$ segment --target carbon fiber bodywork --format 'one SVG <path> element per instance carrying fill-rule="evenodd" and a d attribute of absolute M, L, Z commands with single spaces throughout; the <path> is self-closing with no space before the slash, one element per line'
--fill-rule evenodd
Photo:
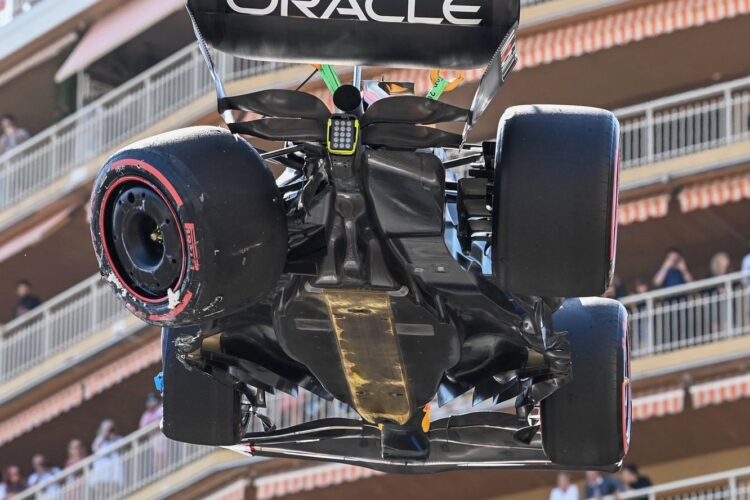
<path fill-rule="evenodd" d="M 283 198 L 289 240 L 283 273 L 275 289 L 260 301 L 236 313 L 210 320 L 175 344 L 178 359 L 191 371 L 202 372 L 243 395 L 248 419 L 266 404 L 265 394 L 280 391 L 296 396 L 299 387 L 328 400 L 339 400 L 357 411 L 363 420 L 321 420 L 282 430 L 263 419 L 264 433 L 247 433 L 233 449 L 247 454 L 346 462 L 390 472 L 436 472 L 472 467 L 557 469 L 544 452 L 534 407 L 567 383 L 571 374 L 570 349 L 564 332 L 554 330 L 553 317 L 564 301 L 560 298 L 515 295 L 498 287 L 490 257 L 496 155 L 493 142 L 472 157 L 480 171 L 477 178 L 448 183 L 440 148 L 461 148 L 467 135 L 511 72 L 516 60 L 515 41 L 519 10 L 518 0 L 419 1 L 373 0 L 187 0 L 197 36 L 217 88 L 219 109 L 233 133 L 295 143 L 263 157 L 287 167 L 277 186 Z M 236 56 L 272 60 L 462 68 L 488 64 L 470 111 L 416 96 L 381 100 L 364 111 L 361 106 L 336 115 L 314 96 L 283 89 L 228 97 L 207 49 L 207 43 Z M 424 410 L 434 399 L 441 406 L 473 390 L 473 403 L 513 401 L 514 413 L 480 412 L 429 422 Z M 331 122 L 344 116 L 358 127 L 353 150 L 332 147 Z M 433 124 L 456 121 L 466 125 L 464 136 L 433 128 Z M 234 123 L 232 111 L 256 112 L 262 119 Z M 599 464 L 587 469 L 616 470 L 620 463 Z"/>
<path fill-rule="evenodd" d="M 218 347 L 201 350 L 203 369 L 230 374 L 232 378 L 264 391 L 296 393 L 298 386 L 328 399 L 337 399 L 358 410 L 365 420 L 337 423 L 331 435 L 329 422 L 310 423 L 300 428 L 246 437 L 243 451 L 270 456 L 286 454 L 333 460 L 360 436 L 366 440 L 357 448 L 367 465 L 386 470 L 411 470 L 404 460 L 422 464 L 412 472 L 433 472 L 457 467 L 477 459 L 489 468 L 523 463 L 528 466 L 549 467 L 528 415 L 537 403 L 562 383 L 569 373 L 565 339 L 549 328 L 556 303 L 530 297 L 514 297 L 501 292 L 482 271 L 482 255 L 462 250 L 451 214 L 456 214 L 454 193 L 447 192 L 443 164 L 432 154 L 409 151 L 360 150 L 354 157 L 334 157 L 308 150 L 303 169 L 311 180 L 287 193 L 290 251 L 284 276 L 276 292 L 262 303 L 203 327 L 201 336 L 219 340 Z M 516 398 L 517 415 L 490 413 L 436 424 L 428 435 L 421 431 L 422 409 L 437 396 L 442 405 L 473 389 L 475 404 L 489 399 L 497 403 Z M 504 451 L 493 459 L 471 440 L 483 425 L 498 430 L 487 439 L 498 441 L 490 446 Z M 445 445 L 446 433 L 468 440 L 457 448 Z M 301 437 L 308 433 L 327 438 L 316 445 Z M 425 441 L 415 449 L 402 443 L 420 436 Z M 425 463 L 421 452 L 442 449 Z M 195 353 L 195 345 L 184 349 Z"/>
<path fill-rule="evenodd" d="M 518 22 L 520 9 L 519 0 L 463 0 L 459 1 L 411 0 L 323 0 L 318 2 L 286 0 L 189 0 L 188 4 L 206 41 L 220 50 L 239 57 L 294 62 L 442 68 L 472 68 L 486 65 L 507 33 Z"/>

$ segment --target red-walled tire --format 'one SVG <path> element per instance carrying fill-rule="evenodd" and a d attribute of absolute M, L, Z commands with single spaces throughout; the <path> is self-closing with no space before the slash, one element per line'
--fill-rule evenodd
<path fill-rule="evenodd" d="M 541 409 L 542 433 L 544 450 L 552 462 L 567 467 L 606 470 L 616 470 L 628 452 L 632 420 L 632 401 L 630 377 L 630 354 L 627 330 L 627 312 L 620 303 L 608 298 L 569 299 L 553 318 L 555 331 L 567 332 L 571 355 L 571 378 L 567 383 L 542 402 Z"/>
<path fill-rule="evenodd" d="M 164 134 L 133 144 L 116 154 L 101 170 L 92 192 L 92 239 L 102 274 L 133 314 L 157 326 L 190 326 L 230 314 L 253 303 L 274 289 L 280 277 L 286 257 L 288 237 L 282 197 L 271 174 L 258 154 L 250 144 L 222 129 L 213 127 L 194 127 Z"/>

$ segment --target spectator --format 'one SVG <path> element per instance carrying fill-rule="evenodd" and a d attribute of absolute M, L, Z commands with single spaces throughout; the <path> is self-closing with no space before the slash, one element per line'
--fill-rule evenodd
<path fill-rule="evenodd" d="M 746 287 L 750 287 L 750 253 L 744 257 L 742 263 L 742 267 L 741 269 L 744 274 L 745 272 L 744 279 L 744 283 Z"/>
<path fill-rule="evenodd" d="M 55 477 L 60 473 L 60 469 L 57 467 L 53 467 L 49 466 L 44 455 L 40 454 L 35 454 L 32 459 L 32 468 L 34 472 L 29 476 L 28 483 L 28 488 L 44 482 Z"/>
<path fill-rule="evenodd" d="M 653 285 L 657 288 L 667 288 L 682 285 L 694 281 L 693 277 L 688 268 L 686 262 L 681 253 L 678 249 L 673 248 L 669 250 L 665 259 L 661 267 L 653 279 Z"/>
<path fill-rule="evenodd" d="M 161 420 L 163 412 L 163 408 L 160 400 L 156 394 L 150 392 L 146 399 L 146 408 L 140 419 L 139 428 L 145 427 L 153 423 Z"/>
<path fill-rule="evenodd" d="M 0 486 L 0 500 L 4 500 L 24 491 L 26 488 L 26 482 L 21 474 L 20 468 L 14 464 L 5 468 L 3 475 L 3 482 Z"/>
<path fill-rule="evenodd" d="M 628 295 L 628 291 L 627 289 L 620 279 L 618 275 L 614 275 L 611 283 L 609 287 L 606 291 L 604 297 L 618 300 Z"/>
<path fill-rule="evenodd" d="M 653 484 L 651 480 L 646 476 L 640 474 L 638 466 L 635 464 L 628 464 L 623 468 L 622 473 L 623 481 L 628 490 L 637 490 L 651 487 Z M 634 500 L 648 500 L 648 494 L 641 497 L 634 497 Z"/>
<path fill-rule="evenodd" d="M 16 288 L 17 297 L 19 298 L 16 308 L 16 318 L 28 312 L 41 305 L 42 301 L 36 296 L 32 294 L 32 288 L 30 282 L 22 280 L 17 283 Z"/>
<path fill-rule="evenodd" d="M 23 128 L 17 126 L 16 118 L 12 115 L 9 114 L 4 116 L 0 119 L 0 126 L 2 129 L 2 136 L 0 136 L 0 155 L 18 146 L 29 139 L 30 135 L 28 131 Z"/>
<path fill-rule="evenodd" d="M 67 452 L 68 455 L 65 464 L 65 468 L 71 467 L 85 459 L 87 455 L 86 451 L 80 439 L 74 439 L 69 442 Z"/>
<path fill-rule="evenodd" d="M 168 461 L 168 452 L 167 441 L 163 438 L 160 429 L 155 429 L 149 435 L 151 452 L 144 458 L 143 465 L 151 470 L 160 470 L 164 468 Z M 140 419 L 139 427 L 143 428 L 161 420 L 163 413 L 163 408 L 162 403 L 156 394 L 150 392 L 146 399 L 146 408 Z"/>
<path fill-rule="evenodd" d="M 560 472 L 557 477 L 557 487 L 552 490 L 550 496 L 550 500 L 578 500 L 580 499 L 578 487 L 574 484 L 572 484 L 570 474 L 566 472 Z"/>
<path fill-rule="evenodd" d="M 108 446 L 113 444 L 121 438 L 117 432 L 116 426 L 113 420 L 109 419 L 105 419 L 101 423 L 97 431 L 96 437 L 92 444 L 92 452 L 97 453 L 103 450 Z"/>
<path fill-rule="evenodd" d="M 66 482 L 64 499 L 77 499 L 86 498 L 86 485 L 83 479 L 83 471 L 77 471 L 73 474 L 69 474 Z M 69 442 L 67 450 L 67 458 L 64 465 L 66 469 L 75 466 L 86 458 L 87 454 L 86 450 L 81 440 L 74 439 Z"/>
<path fill-rule="evenodd" d="M 662 323 L 663 327 L 668 333 L 668 338 L 662 339 L 668 342 L 681 344 L 692 343 L 697 334 L 691 311 L 687 306 L 687 297 L 683 295 L 674 295 L 664 301 L 666 306 L 658 320 Z M 653 283 L 656 288 L 667 288 L 680 286 L 693 281 L 693 277 L 689 270 L 685 260 L 678 249 L 670 249 L 661 267 L 654 278 Z"/>
<path fill-rule="evenodd" d="M 92 445 L 92 452 L 102 456 L 93 463 L 89 478 L 90 484 L 94 490 L 96 495 L 103 497 L 108 497 L 113 495 L 124 483 L 124 469 L 122 461 L 117 451 L 108 452 L 121 437 L 118 433 L 114 421 L 110 419 L 105 419 L 100 425 L 95 439 Z"/>
<path fill-rule="evenodd" d="M 609 476 L 604 476 L 600 473 L 595 471 L 588 471 L 586 474 L 586 488 L 585 490 L 587 499 L 600 499 L 606 496 L 615 494 L 624 490 L 623 485 L 613 477 Z"/>
<path fill-rule="evenodd" d="M 710 277 L 712 278 L 721 276 L 726 275 L 729 271 L 730 265 L 731 263 L 729 255 L 725 252 L 719 252 L 713 256 L 710 262 Z"/>

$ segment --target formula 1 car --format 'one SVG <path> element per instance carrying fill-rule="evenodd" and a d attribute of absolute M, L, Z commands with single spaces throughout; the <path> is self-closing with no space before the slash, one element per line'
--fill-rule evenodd
<path fill-rule="evenodd" d="M 474 467 L 617 470 L 629 448 L 631 417 L 630 368 L 626 310 L 616 302 L 597 298 L 609 285 L 614 267 L 617 228 L 619 125 L 612 113 L 592 108 L 545 105 L 512 107 L 499 120 L 497 139 L 471 145 L 466 138 L 510 74 L 517 58 L 518 0 L 188 0 L 188 6 L 200 47 L 217 88 L 219 109 L 229 128 L 193 127 L 140 141 L 115 154 L 98 175 L 92 194 L 92 237 L 102 274 L 134 315 L 163 328 L 163 433 L 176 441 L 229 447 L 248 454 L 342 462 L 393 472 L 435 472 Z M 461 69 L 489 64 L 469 110 L 426 97 L 407 95 L 384 98 L 364 108 L 360 84 L 338 86 L 333 94 L 334 112 L 313 94 L 276 88 L 229 97 L 212 60 L 209 45 L 238 57 L 292 62 Z M 300 389 L 351 408 L 359 417 L 314 420 L 279 429 L 262 409 L 277 400 L 268 394 L 297 394 Z M 506 406 L 431 420 L 431 409 L 473 392 L 473 403 L 488 401 Z M 242 135 L 286 143 L 282 149 L 260 153 Z M 464 134 L 450 133 L 436 124 L 463 123 Z M 236 111 L 254 114 L 255 120 L 235 121 Z M 458 166 L 469 170 L 463 178 L 446 175 Z M 284 165 L 284 174 L 275 178 L 268 165 Z"/>

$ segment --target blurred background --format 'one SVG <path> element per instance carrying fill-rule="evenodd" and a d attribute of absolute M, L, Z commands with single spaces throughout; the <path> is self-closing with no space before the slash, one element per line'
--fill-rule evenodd
<path fill-rule="evenodd" d="M 112 151 L 145 136 L 194 124 L 219 124 L 213 87 L 192 35 L 183 0 L 0 0 L 0 463 L 0 498 L 114 498 L 307 499 L 317 498 L 400 499 L 578 499 L 619 491 L 620 498 L 750 499 L 750 129 L 750 0 L 523 0 L 518 66 L 477 131 L 477 139 L 493 137 L 499 115 L 510 105 L 529 103 L 583 104 L 612 109 L 622 122 L 622 179 L 618 276 L 609 294 L 629 307 L 633 352 L 635 424 L 627 471 L 616 476 L 494 471 L 470 471 L 426 477 L 385 475 L 349 466 L 246 458 L 231 452 L 169 442 L 159 433 L 160 403 L 152 378 L 160 371 L 159 331 L 131 317 L 98 278 L 86 217 L 86 201 L 95 174 Z M 239 60 L 217 54 L 217 62 L 232 95 L 270 87 L 295 88 L 312 72 L 310 66 Z M 284 426 L 337 412 L 335 405 L 322 405 L 305 395 L 295 399 L 278 396 L 273 419 Z M 366 79 L 414 83 L 419 95 L 432 87 L 428 71 L 368 67 Z M 483 71 L 466 72 L 465 83 L 442 100 L 467 107 Z M 304 88 L 331 103 L 323 82 L 317 75 Z M 340 68 L 342 79 L 350 78 L 351 69 Z"/>

